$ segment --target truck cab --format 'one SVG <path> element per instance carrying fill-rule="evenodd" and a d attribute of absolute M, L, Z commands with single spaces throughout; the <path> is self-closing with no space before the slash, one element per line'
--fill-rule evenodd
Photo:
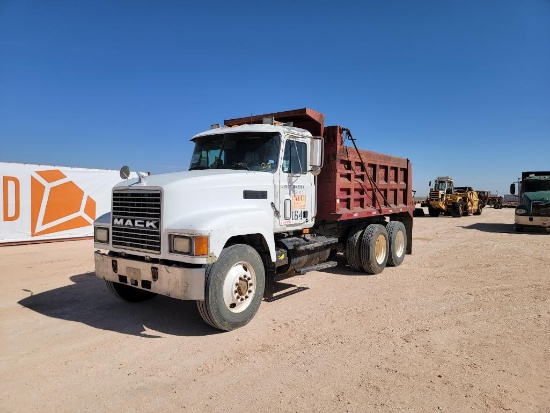
<path fill-rule="evenodd" d="M 321 164 L 319 159 L 312 165 L 310 153 L 320 154 L 322 141 L 314 138 L 308 131 L 294 127 L 264 124 L 260 125 L 245 125 L 232 128 L 219 128 L 196 135 L 191 139 L 195 144 L 189 171 L 209 171 L 217 174 L 221 170 L 238 171 L 237 176 L 250 176 L 250 171 L 257 175 L 257 179 L 265 182 L 261 188 L 252 189 L 243 189 L 243 200 L 239 200 L 239 205 L 230 206 L 232 210 L 245 208 L 254 199 L 269 199 L 270 203 L 261 202 L 264 213 L 272 218 L 271 229 L 274 233 L 307 228 L 313 226 L 316 209 L 315 173 Z M 232 185 L 234 181 L 224 179 Z M 275 209 L 278 213 L 272 214 Z"/>
<path fill-rule="evenodd" d="M 188 171 L 125 180 L 113 188 L 112 211 L 95 221 L 96 274 L 107 281 L 110 288 L 118 297 L 128 301 L 138 301 L 160 294 L 182 299 L 205 300 L 210 266 L 218 264 L 229 244 L 255 245 L 247 251 L 239 251 L 249 258 L 235 267 L 235 293 L 223 298 L 228 305 L 243 311 L 250 305 L 257 306 L 263 295 L 265 276 L 261 274 L 264 263 L 285 262 L 285 254 L 276 255 L 275 234 L 299 231 L 312 227 L 315 221 L 316 205 L 315 177 L 322 166 L 322 139 L 313 137 L 309 131 L 289 125 L 270 123 L 215 128 L 191 137 L 195 145 Z M 224 330 L 232 327 L 215 322 L 211 322 Z"/>
<path fill-rule="evenodd" d="M 550 171 L 534 171 L 532 172 L 522 172 L 522 179 L 519 183 L 519 202 L 515 209 L 515 228 L 517 232 L 521 232 L 528 228 L 537 228 L 550 230 Z M 513 182 L 510 186 L 510 194 L 516 194 L 516 186 Z"/>

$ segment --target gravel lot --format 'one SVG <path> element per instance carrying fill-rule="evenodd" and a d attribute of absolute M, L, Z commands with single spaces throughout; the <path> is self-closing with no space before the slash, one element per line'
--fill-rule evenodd
<path fill-rule="evenodd" d="M 117 300 L 94 274 L 92 241 L 86 240 L 0 248 L 0 412 L 151 412 L 155 411 L 224 412 L 440 412 L 550 412 L 550 235 L 513 232 L 513 209 L 484 209 L 482 216 L 415 218 L 413 255 L 407 256 L 403 264 L 373 277 L 354 273 L 343 265 L 329 270 L 286 279 L 280 285 L 288 295 L 263 304 L 253 322 L 233 332 L 220 333 L 203 324 L 194 303 L 159 297 L 146 303 L 130 304 Z"/>

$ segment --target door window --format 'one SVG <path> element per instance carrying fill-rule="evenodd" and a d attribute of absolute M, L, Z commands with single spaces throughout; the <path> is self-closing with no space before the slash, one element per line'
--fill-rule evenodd
<path fill-rule="evenodd" d="M 284 154 L 282 165 L 282 170 L 284 173 L 297 174 L 305 174 L 307 171 L 307 146 L 305 143 L 292 140 L 288 140 L 285 145 L 285 149 Z"/>

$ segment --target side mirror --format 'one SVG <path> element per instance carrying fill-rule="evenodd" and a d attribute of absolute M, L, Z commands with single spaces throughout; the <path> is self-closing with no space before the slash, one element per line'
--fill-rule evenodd
<path fill-rule="evenodd" d="M 324 155 L 324 141 L 322 137 L 314 136 L 311 140 L 310 153 L 310 157 L 309 161 L 312 172 L 314 172 L 318 168 L 319 172 L 323 165 Z"/>
<path fill-rule="evenodd" d="M 123 166 L 120 170 L 120 177 L 125 180 L 130 176 L 130 171 L 129 166 Z"/>
<path fill-rule="evenodd" d="M 514 195 L 515 193 L 515 184 L 511 184 L 510 187 L 510 194 Z"/>
<path fill-rule="evenodd" d="M 429 187 L 433 186 L 432 185 L 432 181 L 429 181 Z"/>

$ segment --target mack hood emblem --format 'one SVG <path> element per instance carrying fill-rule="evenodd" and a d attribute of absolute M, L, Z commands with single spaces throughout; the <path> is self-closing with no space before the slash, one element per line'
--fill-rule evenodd
<path fill-rule="evenodd" d="M 150 220 L 130 218 L 118 218 L 114 217 L 112 224 L 114 226 L 131 227 L 136 228 L 155 229 L 159 229 L 159 220 Z"/>

